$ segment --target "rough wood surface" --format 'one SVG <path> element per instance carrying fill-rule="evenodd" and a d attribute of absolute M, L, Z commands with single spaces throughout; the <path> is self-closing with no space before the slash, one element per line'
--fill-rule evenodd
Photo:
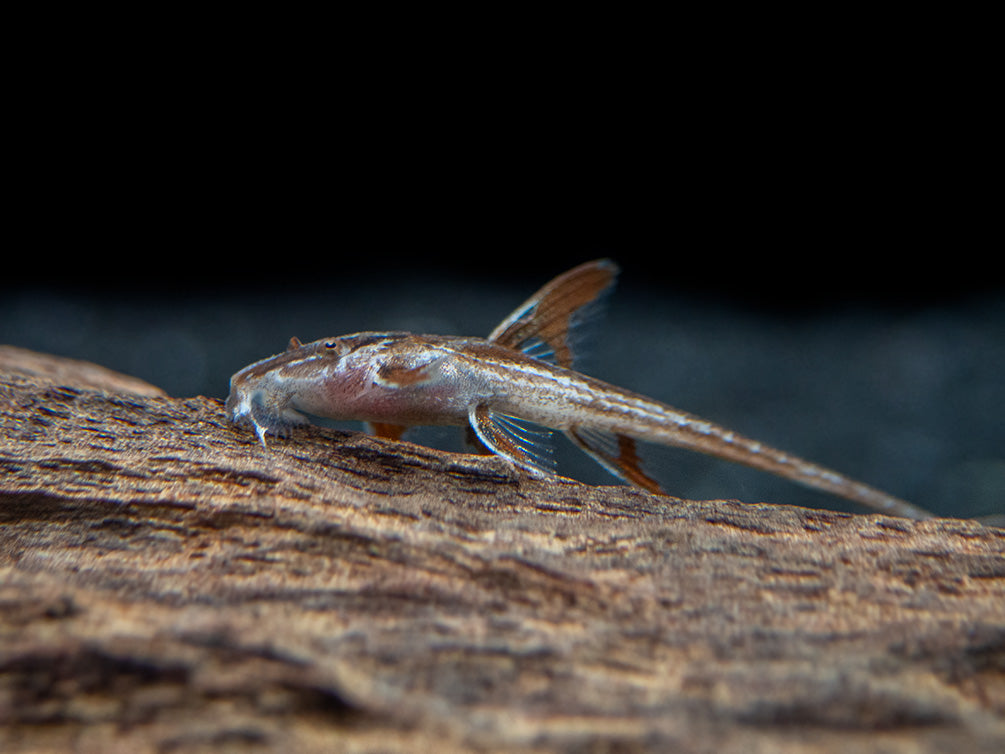
<path fill-rule="evenodd" d="M 546 483 L 514 476 L 495 458 L 455 455 L 322 428 L 307 428 L 263 451 L 251 433 L 228 426 L 218 399 L 168 399 L 119 379 L 64 364 L 45 375 L 5 366 L 0 357 L 0 492 L 0 751 L 367 751 L 984 752 L 1005 751 L 1005 532 L 958 519 L 917 522 L 777 506 L 675 500 L 620 487 L 593 488 L 562 479 Z"/>

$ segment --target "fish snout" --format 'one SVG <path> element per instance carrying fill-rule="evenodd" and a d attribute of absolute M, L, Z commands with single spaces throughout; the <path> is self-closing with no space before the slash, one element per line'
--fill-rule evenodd
<path fill-rule="evenodd" d="M 247 383 L 247 379 L 241 379 L 240 372 L 231 379 L 230 391 L 225 402 L 225 412 L 229 421 L 235 424 L 242 424 L 247 423 L 251 414 L 251 397 L 253 390 Z"/>

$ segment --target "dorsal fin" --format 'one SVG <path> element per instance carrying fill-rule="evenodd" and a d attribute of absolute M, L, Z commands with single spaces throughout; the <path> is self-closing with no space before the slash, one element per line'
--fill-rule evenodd
<path fill-rule="evenodd" d="M 570 334 L 589 311 L 613 288 L 619 269 L 611 260 L 601 259 L 582 264 L 553 279 L 520 306 L 491 333 L 489 340 L 540 358 L 549 358 L 560 367 L 572 368 L 575 355 Z"/>

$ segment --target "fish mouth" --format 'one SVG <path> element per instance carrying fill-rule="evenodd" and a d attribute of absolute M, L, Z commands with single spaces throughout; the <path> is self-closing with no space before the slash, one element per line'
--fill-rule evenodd
<path fill-rule="evenodd" d="M 244 400 L 240 391 L 232 391 L 229 394 L 225 402 L 225 412 L 227 417 L 232 423 L 237 424 L 246 423 L 249 412 L 249 408 L 248 401 Z"/>

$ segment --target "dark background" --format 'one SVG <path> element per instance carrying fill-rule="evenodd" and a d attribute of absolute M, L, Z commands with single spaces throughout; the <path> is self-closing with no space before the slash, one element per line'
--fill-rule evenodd
<path fill-rule="evenodd" d="M 344 70 L 332 80 L 307 76 L 293 62 L 275 70 L 262 61 L 184 67 L 177 56 L 135 67 L 96 51 L 79 66 L 65 66 L 16 94 L 8 139 L 8 223 L 0 282 L 0 342 L 96 362 L 155 383 L 174 396 L 226 396 L 229 376 L 248 363 L 283 349 L 291 334 L 306 340 L 361 330 L 395 329 L 482 335 L 549 278 L 582 261 L 608 255 L 624 272 L 590 352 L 590 372 L 861 479 L 941 514 L 968 516 L 1005 512 L 1005 311 L 998 204 L 982 179 L 990 177 L 988 100 L 931 68 L 853 70 L 819 61 L 807 71 L 766 53 L 758 61 L 644 84 L 599 68 L 546 76 L 529 89 L 513 88 L 502 68 L 465 77 L 445 61 L 431 79 L 405 66 L 364 81 Z M 654 468 L 674 494 L 851 508 L 771 477 L 678 451 L 665 451 Z M 573 453 L 560 468 L 593 483 L 608 479 Z"/>

